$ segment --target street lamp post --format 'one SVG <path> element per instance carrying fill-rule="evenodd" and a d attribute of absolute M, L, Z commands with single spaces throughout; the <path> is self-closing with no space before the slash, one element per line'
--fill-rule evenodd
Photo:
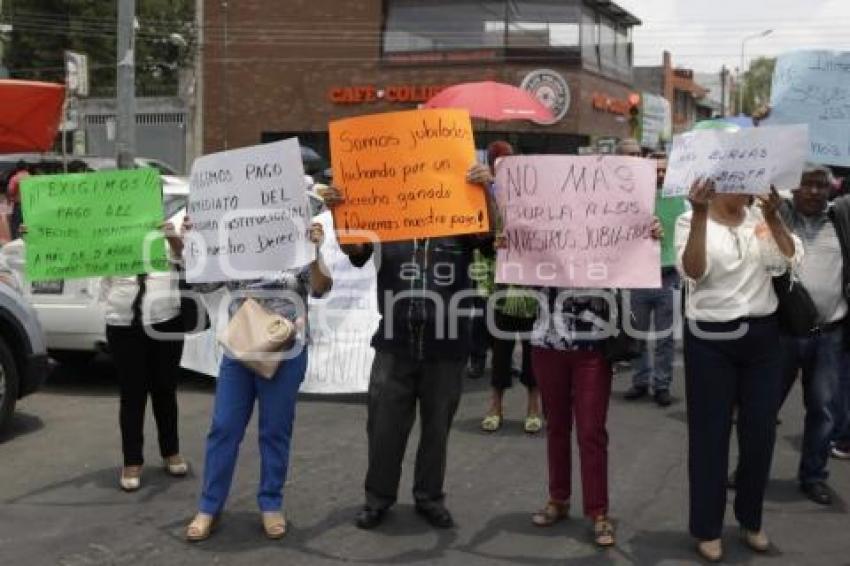
<path fill-rule="evenodd" d="M 741 43 L 741 55 L 738 91 L 738 114 L 743 114 L 743 85 L 744 83 L 743 78 L 745 71 L 745 47 L 747 42 L 751 40 L 765 37 L 771 34 L 775 30 L 769 29 L 761 32 L 744 38 Z"/>

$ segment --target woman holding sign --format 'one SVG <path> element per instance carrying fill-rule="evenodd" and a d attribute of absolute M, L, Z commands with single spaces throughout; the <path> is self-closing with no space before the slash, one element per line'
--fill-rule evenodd
<path fill-rule="evenodd" d="M 538 527 L 549 527 L 567 518 L 571 499 L 572 429 L 574 421 L 580 459 L 583 512 L 593 523 L 594 542 L 601 548 L 615 545 L 615 528 L 609 519 L 607 415 L 613 376 L 611 363 L 620 359 L 616 353 L 612 337 L 617 324 L 612 316 L 622 309 L 617 292 L 609 289 L 569 289 L 552 287 L 544 289 L 538 295 L 549 304 L 542 304 L 531 337 L 533 370 L 540 390 L 546 421 L 549 499 L 542 509 L 532 515 L 532 522 Z M 661 225 L 657 217 L 652 223 L 650 236 L 657 241 L 664 236 Z M 496 243 L 504 245 L 500 237 Z"/>
<path fill-rule="evenodd" d="M 691 211 L 680 216 L 676 226 L 677 267 L 687 283 L 685 339 L 685 368 L 689 438 L 690 532 L 698 541 L 698 554 L 713 562 L 722 559 L 721 535 L 726 504 L 726 478 L 733 413 L 737 407 L 737 428 L 740 457 L 734 513 L 740 524 L 745 542 L 754 550 L 764 553 L 771 543 L 762 529 L 762 510 L 775 439 L 776 417 L 783 389 L 781 357 L 775 354 L 780 335 L 775 313 L 778 303 L 771 279 L 800 262 L 802 247 L 800 241 L 789 233 L 777 212 L 781 200 L 774 188 L 769 196 L 759 197 L 761 211 L 750 207 L 751 196 L 738 194 L 716 194 L 712 181 L 696 180 L 690 192 Z"/>
<path fill-rule="evenodd" d="M 303 333 L 306 323 L 308 292 L 318 297 L 328 292 L 333 284 L 319 251 L 324 235 L 322 224 L 314 223 L 310 231 L 310 239 L 317 247 L 316 258 L 304 268 L 283 270 L 276 276 L 260 280 L 232 281 L 225 284 L 233 297 L 230 310 L 231 320 L 227 333 L 236 319 L 255 326 L 251 331 L 241 330 L 239 334 L 263 336 L 271 331 L 261 322 L 276 319 L 294 330 L 281 353 L 283 360 L 267 374 L 246 356 L 239 358 L 228 348 L 220 367 L 211 427 L 207 439 L 203 484 L 198 513 L 187 527 L 186 539 L 195 542 L 208 538 L 224 508 L 234 474 L 239 447 L 256 402 L 259 406 L 259 439 L 261 459 L 261 473 L 257 499 L 266 536 L 272 539 L 282 538 L 286 533 L 287 523 L 281 511 L 283 503 L 282 492 L 287 472 L 297 394 L 307 370 L 307 350 Z M 200 291 L 211 291 L 223 284 L 196 284 Z M 192 228 L 188 218 L 184 222 L 184 233 Z M 253 315 L 244 313 L 249 306 Z"/>
<path fill-rule="evenodd" d="M 175 477 L 185 476 L 188 471 L 188 464 L 179 453 L 178 424 L 178 407 L 176 395 L 176 382 L 183 341 L 168 338 L 182 333 L 183 325 L 180 316 L 180 301 L 177 272 L 173 270 L 127 277 L 106 277 L 101 280 L 100 301 L 105 305 L 106 337 L 120 378 L 120 411 L 119 416 L 124 462 L 120 478 L 120 487 L 127 492 L 140 489 L 143 461 L 143 433 L 147 400 L 150 395 L 157 428 L 160 452 L 166 472 Z M 171 224 L 166 224 L 166 236 L 175 262 L 182 252 L 182 241 L 174 232 Z"/>

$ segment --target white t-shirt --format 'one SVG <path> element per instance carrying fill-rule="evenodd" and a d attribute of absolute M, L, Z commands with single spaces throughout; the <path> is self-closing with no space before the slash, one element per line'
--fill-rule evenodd
<path fill-rule="evenodd" d="M 772 284 L 772 277 L 783 274 L 791 266 L 799 265 L 803 252 L 802 244 L 796 236 L 791 235 L 795 248 L 794 256 L 789 259 L 780 252 L 764 220 L 760 210 L 751 207 L 746 209 L 746 215 L 741 225 L 731 229 L 708 218 L 706 230 L 706 269 L 701 278 L 694 280 L 685 274 L 682 264 L 682 258 L 690 231 L 693 212 L 686 212 L 678 218 L 675 231 L 675 243 L 677 254 L 677 268 L 689 287 L 685 314 L 688 319 L 710 322 L 726 322 L 745 317 L 759 317 L 773 314 L 776 310 L 778 303 Z"/>

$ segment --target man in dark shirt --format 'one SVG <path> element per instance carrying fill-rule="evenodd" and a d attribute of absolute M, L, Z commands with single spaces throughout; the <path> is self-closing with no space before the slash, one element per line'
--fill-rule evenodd
<path fill-rule="evenodd" d="M 357 244 L 341 246 L 354 266 L 361 267 L 376 254 L 378 303 L 382 318 L 372 343 L 376 352 L 370 379 L 367 430 L 369 449 L 368 471 L 365 484 L 366 502 L 356 518 L 358 528 L 370 529 L 379 525 L 397 498 L 405 447 L 415 419 L 418 400 L 421 420 L 421 436 L 416 459 L 413 492 L 417 511 L 436 528 L 451 528 L 455 523 L 443 503 L 448 436 L 461 397 L 463 372 L 470 352 L 470 316 L 466 309 L 475 293 L 469 272 L 475 248 L 492 256 L 492 236 L 486 235 L 435 238 L 380 244 Z M 487 166 L 476 165 L 469 171 L 468 180 L 485 188 L 493 179 Z M 339 192 L 331 189 L 324 199 L 332 208 L 342 202 Z"/>

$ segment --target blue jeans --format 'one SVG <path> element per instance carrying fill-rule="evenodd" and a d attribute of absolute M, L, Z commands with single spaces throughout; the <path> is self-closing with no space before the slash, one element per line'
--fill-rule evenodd
<path fill-rule="evenodd" d="M 838 388 L 842 349 L 843 329 L 839 328 L 815 336 L 802 338 L 783 336 L 781 340 L 781 347 L 784 354 L 784 376 L 787 396 L 800 370 L 801 371 L 805 411 L 805 419 L 802 451 L 798 477 L 801 485 L 826 480 L 828 476 L 826 468 L 829 454 L 829 446 L 834 424 L 832 403 Z"/>
<path fill-rule="evenodd" d="M 633 386 L 647 388 L 652 376 L 653 388 L 656 392 L 669 390 L 672 379 L 672 367 L 674 356 L 674 310 L 679 278 L 674 270 L 665 269 L 662 273 L 662 287 L 658 289 L 636 289 L 631 291 L 631 306 L 634 317 L 635 329 L 642 332 L 649 332 L 654 314 L 654 330 L 652 338 L 655 344 L 654 353 L 654 369 L 652 363 L 649 339 L 641 341 L 641 354 L 633 380 Z"/>
<path fill-rule="evenodd" d="M 844 351 L 841 355 L 841 360 L 838 391 L 833 400 L 834 428 L 832 438 L 834 442 L 850 443 L 850 353 Z"/>
<path fill-rule="evenodd" d="M 261 473 L 257 499 L 260 510 L 264 512 L 280 511 L 283 501 L 282 493 L 289 461 L 289 452 L 295 415 L 297 394 L 306 372 L 307 356 L 306 346 L 298 356 L 284 361 L 272 379 L 265 379 L 238 362 L 225 356 L 222 362 L 217 383 L 212 422 L 207 441 L 202 493 L 199 508 L 201 512 L 217 516 L 223 509 L 231 486 L 240 444 L 253 411 L 255 401 L 259 402 L 259 444 L 261 459 Z"/>

